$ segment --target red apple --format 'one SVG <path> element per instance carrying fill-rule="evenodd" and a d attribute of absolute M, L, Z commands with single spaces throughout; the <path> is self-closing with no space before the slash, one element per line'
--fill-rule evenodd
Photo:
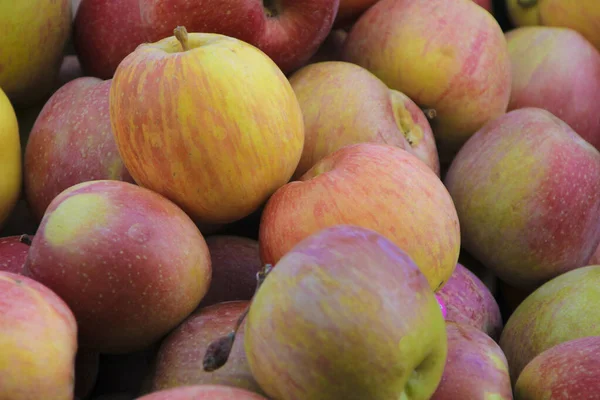
<path fill-rule="evenodd" d="M 429 123 L 421 109 L 404 94 L 388 88 L 385 84 L 369 71 L 355 64 L 334 61 L 317 63 L 308 65 L 299 70 L 289 78 L 303 113 L 305 129 L 305 140 L 302 156 L 293 177 L 297 178 L 303 175 L 319 160 L 346 145 L 365 142 L 372 142 L 393 145 L 404 149 L 415 155 L 439 175 L 440 169 L 436 145 Z"/>
<path fill-rule="evenodd" d="M 339 225 L 323 229 L 301 241 L 276 264 L 253 298 L 247 318 L 244 340 L 246 353 L 252 374 L 268 397 L 281 400 L 398 399 L 429 399 L 440 381 L 446 359 L 447 345 L 445 325 L 441 311 L 427 280 L 407 253 L 383 236 L 372 230 L 350 225 Z"/>
<path fill-rule="evenodd" d="M 303 239 L 324 228 L 339 224 L 351 224 L 372 229 L 387 237 L 409 254 L 427 278 L 432 289 L 436 290 L 448 280 L 454 269 L 458 258 L 460 243 L 459 224 L 452 201 L 446 189 L 434 172 L 415 156 L 400 148 L 388 145 L 369 143 L 362 143 L 343 147 L 322 159 L 297 181 L 291 182 L 280 188 L 268 201 L 262 215 L 259 236 L 261 256 L 264 263 L 274 264 Z"/>
<path fill-rule="evenodd" d="M 183 320 L 196 308 L 209 286 L 211 269 L 208 249 L 200 232 L 188 216 L 171 202 L 150 190 L 126 182 L 105 180 L 81 183 L 63 191 L 50 203 L 30 247 L 25 266 L 26 274 L 51 288 L 68 303 L 77 318 L 80 346 L 106 353 L 118 353 L 131 352 L 154 343 Z"/>
<path fill-rule="evenodd" d="M 29 248 L 29 245 L 22 242 L 20 234 L 16 236 L 0 237 L 0 271 L 5 271 L 20 274 L 22 273 Z"/>
<path fill-rule="evenodd" d="M 353 26 L 345 43 L 342 60 L 356 63 L 368 69 L 381 79 L 386 85 L 407 95 L 421 107 L 436 110 L 436 116 L 432 122 L 432 128 L 438 142 L 438 150 L 443 163 L 448 162 L 464 142 L 487 122 L 505 113 L 509 101 L 511 76 L 509 56 L 505 38 L 498 23 L 490 13 L 470 0 L 381 0 L 366 11 Z"/>
<path fill-rule="evenodd" d="M 250 300 L 256 291 L 257 280 L 256 276 L 262 267 L 259 250 L 259 243 L 255 240 L 238 236 L 224 235 L 207 236 L 206 241 L 211 259 L 212 271 L 212 277 L 210 286 L 200 305 L 202 307 L 226 301 L 241 300 Z"/>
<path fill-rule="evenodd" d="M 592 399 L 598 396 L 600 389 L 600 382 L 597 378 L 600 370 L 600 336 L 590 336 L 561 343 L 541 353 L 528 363 L 519 376 L 515 386 L 515 400 L 535 400 L 544 398 L 553 399 Z"/>
<path fill-rule="evenodd" d="M 241 388 L 252 392 L 263 393 L 252 376 L 244 350 L 244 323 L 239 329 L 227 362 L 222 368 L 212 372 L 204 372 L 203 367 L 203 358 L 210 343 L 232 331 L 238 319 L 248 306 L 248 301 L 221 302 L 201 309 L 187 318 L 183 323 L 163 340 L 157 356 L 156 365 L 152 388 L 154 391 L 188 385 L 215 384 Z"/>
<path fill-rule="evenodd" d="M 593 265 L 600 264 L 600 243 L 599 245 L 589 261 L 588 260 L 588 264 Z"/>
<path fill-rule="evenodd" d="M 503 324 L 499 307 L 495 299 L 490 291 L 476 275 L 460 264 L 457 264 L 455 269 L 452 275 L 446 284 L 436 293 L 446 305 L 447 311 L 446 320 L 453 321 L 478 328 L 487 334 L 495 340 L 498 340 Z"/>
<path fill-rule="evenodd" d="M 442 380 L 430 400 L 456 400 L 460 399 L 469 400 L 481 399 L 512 400 L 512 390 L 506 358 L 501 349 L 495 341 L 479 329 L 470 325 L 448 321 L 446 325 L 448 345 L 448 354 Z"/>
<path fill-rule="evenodd" d="M 566 28 L 538 27 L 522 27 L 508 32 L 506 36 L 511 59 L 513 77 L 509 110 L 527 107 L 536 107 L 546 109 L 569 125 L 581 136 L 600 150 L 600 119 L 597 105 L 600 101 L 600 52 L 580 34 L 573 30 Z"/>
<path fill-rule="evenodd" d="M 267 400 L 266 398 L 255 393 L 238 388 L 220 385 L 194 385 L 175 388 L 154 392 L 138 398 L 135 400 Z"/>
<path fill-rule="evenodd" d="M 75 45 L 86 74 L 108 79 L 112 77 L 119 63 L 141 43 L 155 42 L 170 36 L 176 26 L 184 25 L 191 32 L 216 33 L 234 37 L 257 47 L 265 53 L 285 72 L 290 72 L 304 64 L 317 50 L 331 30 L 340 0 L 274 0 L 268 1 L 244 0 L 225 0 L 216 2 L 209 0 L 82 0 L 75 21 Z"/>
<path fill-rule="evenodd" d="M 109 112 L 109 93 L 111 82 L 91 77 L 82 77 L 63 85 L 47 102 L 38 117 L 30 133 L 25 152 L 24 169 L 25 192 L 31 209 L 37 220 L 41 220 L 48 205 L 62 191 L 78 183 L 94 180 L 110 179 L 133 182 L 120 157 L 111 127 Z"/>
<path fill-rule="evenodd" d="M 445 178 L 445 183 L 452 197 L 460 219 L 462 244 L 466 250 L 504 281 L 516 287 L 528 289 L 537 287 L 548 280 L 565 272 L 586 265 L 600 240 L 600 152 L 574 132 L 569 126 L 549 112 L 538 108 L 524 108 L 512 111 L 486 125 L 465 144 L 453 161 Z"/>
<path fill-rule="evenodd" d="M 77 350 L 77 327 L 74 315 L 62 299 L 45 286 L 29 278 L 0 270 L 0 375 L 1 379 L 0 390 L 0 399 L 21 400 L 40 399 L 69 400 L 73 399 L 75 355 Z"/>

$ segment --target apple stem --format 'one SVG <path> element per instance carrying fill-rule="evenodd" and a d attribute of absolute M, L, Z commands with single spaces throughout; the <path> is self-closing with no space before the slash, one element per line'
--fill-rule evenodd
<path fill-rule="evenodd" d="M 423 108 L 422 110 L 425 115 L 429 121 L 430 121 L 434 120 L 437 116 L 437 112 L 435 109 L 431 108 Z"/>
<path fill-rule="evenodd" d="M 227 361 L 231 352 L 237 333 L 249 311 L 251 303 L 250 303 L 238 318 L 234 327 L 229 333 L 211 342 L 206 351 L 203 360 L 203 369 L 207 372 L 212 372 L 222 367 Z M 273 268 L 271 264 L 267 264 L 256 274 L 257 283 L 254 295 L 256 294 L 266 278 Z"/>
<path fill-rule="evenodd" d="M 31 246 L 32 242 L 32 238 L 28 235 L 26 234 L 24 234 L 20 236 L 19 241 L 22 243 L 28 245 L 26 246 Z"/>
<path fill-rule="evenodd" d="M 517 0 L 517 4 L 523 8 L 528 9 L 526 8 L 531 8 L 536 6 L 538 2 L 538 0 Z"/>
<path fill-rule="evenodd" d="M 180 43 L 182 47 L 183 51 L 187 51 L 190 49 L 188 41 L 188 34 L 187 29 L 183 26 L 177 26 L 174 30 L 174 35 L 176 38 Z"/>

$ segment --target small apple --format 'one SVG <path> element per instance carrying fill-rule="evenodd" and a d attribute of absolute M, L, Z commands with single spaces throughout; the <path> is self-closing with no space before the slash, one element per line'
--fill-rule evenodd
<path fill-rule="evenodd" d="M 174 388 L 154 392 L 138 398 L 135 400 L 268 400 L 260 395 L 243 389 L 220 385 L 193 385 Z"/>
<path fill-rule="evenodd" d="M 25 243 L 21 240 L 21 235 L 16 236 L 0 237 L 0 271 L 4 271 L 18 274 L 22 273 L 29 248 L 29 245 Z M 27 238 L 26 240 L 31 240 L 31 238 Z"/>
<path fill-rule="evenodd" d="M 100 180 L 77 184 L 63 191 L 50 203 L 30 247 L 25 265 L 24 274 L 52 288 L 71 307 L 77 319 L 81 347 L 105 353 L 125 353 L 141 349 L 155 342 L 185 319 L 197 306 L 208 288 L 211 274 L 210 258 L 206 244 L 199 230 L 184 212 L 165 198 L 147 189 L 121 181 Z"/>

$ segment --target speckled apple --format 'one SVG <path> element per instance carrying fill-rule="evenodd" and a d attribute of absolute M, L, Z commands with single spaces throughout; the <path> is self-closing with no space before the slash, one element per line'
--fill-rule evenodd
<path fill-rule="evenodd" d="M 50 203 L 29 250 L 24 273 L 51 288 L 70 306 L 76 316 L 79 329 L 79 343 L 83 347 L 105 353 L 126 353 L 141 349 L 155 342 L 181 322 L 196 308 L 209 286 L 211 274 L 210 258 L 204 238 L 191 219 L 179 208 L 165 198 L 149 190 L 126 182 L 103 180 L 77 184 L 62 192 Z"/>

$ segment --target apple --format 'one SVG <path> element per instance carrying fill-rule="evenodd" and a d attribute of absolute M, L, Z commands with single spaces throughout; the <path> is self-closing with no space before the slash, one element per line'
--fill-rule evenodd
<path fill-rule="evenodd" d="M 122 60 L 142 43 L 157 42 L 171 35 L 175 26 L 184 25 L 191 32 L 216 33 L 239 39 L 260 49 L 284 72 L 290 72 L 301 66 L 314 54 L 330 32 L 338 10 L 339 0 L 229 0 L 216 2 L 209 0 L 82 0 L 75 20 L 74 43 L 86 74 L 106 79 L 111 78 Z"/>
<path fill-rule="evenodd" d="M 69 400 L 73 399 L 74 379 L 74 365 L 77 348 L 77 327 L 74 315 L 64 301 L 48 288 L 32 279 L 5 271 L 0 271 L 0 346 L 0 374 L 2 381 L 0 388 L 0 398 L 14 400 L 44 399 Z"/>
<path fill-rule="evenodd" d="M 542 398 L 556 398 L 591 399 L 597 396 L 600 386 L 597 378 L 597 373 L 600 369 L 600 336 L 590 336 L 561 343 L 539 354 L 524 368 L 516 382 L 515 389 L 515 400 L 534 400 Z"/>
<path fill-rule="evenodd" d="M 303 112 L 305 129 L 305 140 L 302 155 L 293 177 L 298 178 L 308 171 L 319 160 L 346 145 L 365 142 L 372 142 L 393 145 L 405 149 L 418 157 L 439 176 L 440 169 L 436 145 L 428 120 L 416 104 L 404 94 L 388 88 L 385 84 L 369 71 L 357 65 L 345 62 L 330 61 L 307 65 L 292 75 L 289 79 Z"/>
<path fill-rule="evenodd" d="M 157 356 L 156 367 L 152 387 L 153 391 L 163 390 L 179 386 L 207 384 L 215 384 L 241 388 L 252 392 L 263 393 L 252 376 L 246 357 L 243 342 L 244 323 L 237 333 L 229 359 L 223 367 L 215 371 L 207 372 L 203 370 L 203 358 L 210 343 L 214 340 L 229 333 L 234 327 L 238 319 L 248 306 L 249 301 L 233 301 L 219 303 L 201 309 L 190 316 L 163 340 Z"/>
<path fill-rule="evenodd" d="M 2 160 L 2 167 L 0 171 L 0 227 L 1 229 L 16 204 L 21 192 L 21 186 L 22 172 L 21 159 L 22 161 L 18 121 L 14 110 L 10 101 L 4 92 L 0 88 L 0 160 Z M 0 65 L 0 74 L 2 73 L 1 64 Z"/>
<path fill-rule="evenodd" d="M 431 0 L 427 1 L 411 0 L 381 0 L 366 11 L 353 26 L 345 43 L 342 59 L 363 66 L 375 74 L 389 87 L 405 94 L 423 108 L 435 110 L 437 116 L 430 122 L 437 140 L 442 164 L 447 163 L 466 140 L 486 123 L 504 114 L 509 101 L 511 78 L 510 61 L 506 41 L 498 23 L 490 13 L 470 0 Z"/>
<path fill-rule="evenodd" d="M 210 258 L 204 238 L 189 217 L 179 208 L 165 198 L 147 189 L 121 181 L 100 180 L 81 183 L 64 190 L 49 205 L 28 253 L 24 273 L 55 291 L 72 309 L 77 319 L 80 346 L 103 353 L 126 353 L 141 349 L 157 341 L 187 317 L 196 307 L 208 289 L 211 273 Z"/>
<path fill-rule="evenodd" d="M 493 0 L 473 0 L 474 2 L 488 11 L 488 12 L 493 13 Z"/>
<path fill-rule="evenodd" d="M 535 26 L 515 29 L 506 34 L 512 66 L 512 83 L 511 96 L 508 108 L 510 110 L 526 107 L 536 107 L 546 109 L 572 127 L 574 131 L 600 150 L 600 119 L 597 115 L 597 105 L 600 101 L 600 52 L 576 31 L 566 28 L 544 27 Z"/>
<path fill-rule="evenodd" d="M 382 235 L 372 230 L 352 225 L 337 225 L 320 230 L 295 245 L 274 267 L 264 280 L 253 300 L 245 322 L 244 345 L 252 374 L 268 397 L 280 400 L 299 399 L 429 399 L 441 379 L 447 352 L 446 333 L 442 313 L 426 278 L 408 254 Z"/>
<path fill-rule="evenodd" d="M 550 348 L 564 342 L 583 337 L 600 335 L 600 310 L 597 305 L 600 300 L 600 265 L 582 267 L 565 273 L 549 281 L 537 289 L 523 301 L 509 318 L 501 335 L 499 343 L 508 360 L 512 382 L 516 381 L 524 367 L 537 355 Z"/>
<path fill-rule="evenodd" d="M 431 399 L 432 400 L 480 399 L 513 400 L 511 383 L 506 359 L 501 349 L 495 341 L 479 329 L 469 324 L 448 321 L 446 324 L 448 351 L 446 363 L 441 381 Z"/>
<path fill-rule="evenodd" d="M 48 205 L 62 191 L 78 183 L 106 179 L 133 182 L 122 162 L 112 132 L 109 113 L 109 93 L 111 82 L 91 77 L 80 77 L 66 84 L 53 94 L 40 113 L 29 135 L 24 158 L 24 187 L 28 202 L 36 219 L 41 220 Z"/>
<path fill-rule="evenodd" d="M 238 39 L 211 33 L 187 33 L 185 28 L 178 27 L 175 35 L 154 43 L 141 45 L 121 62 L 115 74 L 110 91 L 110 117 L 118 148 L 126 167 L 136 182 L 172 200 L 199 223 L 226 223 L 238 220 L 250 214 L 265 202 L 271 194 L 290 179 L 300 158 L 304 141 L 304 128 L 301 109 L 289 81 L 271 60 L 258 49 Z"/>
<path fill-rule="evenodd" d="M 437 301 L 441 311 L 444 318 L 445 320 L 447 316 L 447 308 L 445 302 L 441 296 L 439 294 L 439 290 L 435 295 Z"/>
<path fill-rule="evenodd" d="M 455 270 L 446 284 L 436 294 L 441 298 L 446 306 L 447 312 L 446 321 L 453 321 L 477 328 L 489 335 L 492 339 L 497 340 L 503 327 L 503 323 L 499 307 L 494 297 L 490 291 L 480 279 L 472 272 L 459 263 L 457 263 Z"/>
<path fill-rule="evenodd" d="M 5 271 L 17 274 L 21 274 L 23 270 L 29 247 L 29 245 L 21 241 L 21 235 L 15 235 L 17 236 L 0 237 L 0 271 Z"/>
<path fill-rule="evenodd" d="M 203 307 L 226 301 L 243 300 L 250 300 L 254 294 L 257 282 L 256 274 L 262 269 L 262 263 L 260 257 L 258 241 L 244 237 L 232 235 L 214 235 L 206 237 L 206 241 L 211 259 L 212 277 L 210 287 L 199 306 Z"/>
<path fill-rule="evenodd" d="M 343 147 L 322 159 L 297 181 L 291 182 L 282 187 L 268 200 L 262 215 L 259 233 L 261 258 L 265 264 L 275 264 L 300 241 L 324 228 L 340 224 L 350 224 L 372 229 L 385 236 L 409 254 L 429 281 L 432 289 L 437 290 L 449 279 L 456 265 L 460 248 L 460 235 L 459 222 L 449 193 L 434 172 L 415 156 L 395 146 L 371 143 L 361 143 Z"/>
<path fill-rule="evenodd" d="M 532 25 L 540 25 L 571 28 L 579 32 L 600 51 L 600 27 L 597 22 L 600 17 L 600 7 L 597 0 L 506 0 L 508 15 L 512 23 L 517 26 Z"/>
<path fill-rule="evenodd" d="M 84 399 L 89 397 L 93 390 L 97 380 L 99 368 L 99 353 L 82 349 L 78 349 L 75 360 L 75 373 L 74 394 L 76 398 Z"/>
<path fill-rule="evenodd" d="M 445 183 L 452 197 L 460 220 L 462 243 L 465 249 L 507 283 L 523 289 L 535 288 L 552 278 L 572 269 L 586 265 L 600 240 L 600 152 L 574 132 L 568 125 L 547 111 L 537 108 L 525 108 L 512 111 L 487 124 L 464 145 L 453 161 L 445 178 Z"/>
<path fill-rule="evenodd" d="M 258 394 L 238 388 L 221 385 L 193 385 L 174 388 L 154 392 L 138 398 L 135 400 L 267 400 L 266 398 Z"/>

